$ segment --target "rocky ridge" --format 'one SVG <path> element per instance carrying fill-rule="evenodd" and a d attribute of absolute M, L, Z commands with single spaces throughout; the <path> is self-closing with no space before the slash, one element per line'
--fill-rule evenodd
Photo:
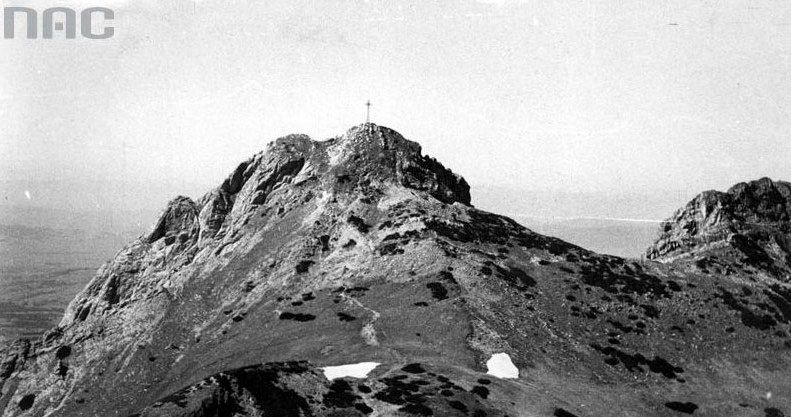
<path fill-rule="evenodd" d="M 709 191 L 701 193 L 662 224 L 660 235 L 655 243 L 647 249 L 646 256 L 650 259 L 683 263 L 689 268 L 705 271 L 711 269 L 723 274 L 734 274 L 738 271 L 745 271 L 756 279 L 765 279 L 786 282 L 791 281 L 791 211 L 791 184 L 779 181 L 775 182 L 767 177 L 758 180 L 733 186 L 727 192 Z"/>
<path fill-rule="evenodd" d="M 789 367 L 791 347 L 791 288 L 770 269 L 732 262 L 732 271 L 693 267 L 689 260 L 705 238 L 671 222 L 649 256 L 663 262 L 640 262 L 603 255 L 530 231 L 510 219 L 472 208 L 468 184 L 392 129 L 366 123 L 328 141 L 316 142 L 303 135 L 285 136 L 242 164 L 215 189 L 196 202 L 182 196 L 170 202 L 151 233 L 129 244 L 99 270 L 93 280 L 70 304 L 59 326 L 37 341 L 20 341 L 0 348 L 0 416 L 208 416 L 212 415 L 435 416 L 761 415 L 776 417 L 791 410 Z M 742 231 L 754 206 L 784 222 L 780 207 L 761 201 L 784 192 L 774 183 L 764 191 L 748 187 L 730 197 L 691 203 L 676 223 L 696 222 L 698 229 L 725 229 L 726 213 L 731 228 Z M 381 363 L 365 378 L 326 379 L 320 367 L 363 362 Z M 487 374 L 486 361 L 498 352 L 507 354 L 519 370 L 517 379 L 501 379 Z"/>

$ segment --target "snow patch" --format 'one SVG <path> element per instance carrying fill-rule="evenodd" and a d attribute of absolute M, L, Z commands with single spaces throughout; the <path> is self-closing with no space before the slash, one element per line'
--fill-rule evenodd
<path fill-rule="evenodd" d="M 380 364 L 376 362 L 360 362 L 362 363 L 334 366 L 330 366 L 321 368 L 329 381 L 337 378 L 349 377 L 358 378 L 366 378 L 368 374 Z"/>
<path fill-rule="evenodd" d="M 519 378 L 519 370 L 513 363 L 509 355 L 505 353 L 497 353 L 492 355 L 490 359 L 486 362 L 487 370 L 488 368 L 487 374 L 500 378 Z"/>

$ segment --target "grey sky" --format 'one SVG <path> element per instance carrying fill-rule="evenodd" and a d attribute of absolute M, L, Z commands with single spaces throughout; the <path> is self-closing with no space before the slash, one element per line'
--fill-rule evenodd
<path fill-rule="evenodd" d="M 32 5 L 40 11 L 50 5 L 107 6 L 116 9 L 116 36 L 109 40 L 1 40 L 0 49 L 0 173 L 6 204 L 26 203 L 25 182 L 63 184 L 79 194 L 91 178 L 113 193 L 113 184 L 169 182 L 186 188 L 217 184 L 237 164 L 280 135 L 301 132 L 323 140 L 365 120 L 365 100 L 372 100 L 372 121 L 396 129 L 474 184 L 495 184 L 521 188 L 610 193 L 660 190 L 693 193 L 763 176 L 791 180 L 789 129 L 791 33 L 791 4 L 786 2 L 594 1 L 561 2 L 467 1 L 198 1 L 34 1 L 5 1 L 3 5 Z"/>

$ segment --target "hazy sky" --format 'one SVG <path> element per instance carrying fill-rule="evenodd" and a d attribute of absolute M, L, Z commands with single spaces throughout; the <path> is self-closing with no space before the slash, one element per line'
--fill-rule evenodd
<path fill-rule="evenodd" d="M 0 182 L 6 203 L 26 202 L 25 183 L 45 183 L 78 196 L 88 192 L 120 192 L 123 183 L 174 184 L 189 190 L 217 185 L 239 163 L 279 136 L 299 131 L 324 140 L 364 121 L 366 99 L 372 100 L 372 121 L 398 130 L 472 183 L 539 189 L 610 193 L 660 190 L 693 193 L 763 176 L 791 180 L 791 142 L 789 138 L 791 94 L 791 3 L 779 1 L 742 2 L 642 1 L 370 1 L 82 0 L 77 1 L 9 0 L 3 6 L 23 5 L 42 10 L 50 5 L 105 6 L 116 9 L 116 34 L 111 40 L 0 40 Z"/>

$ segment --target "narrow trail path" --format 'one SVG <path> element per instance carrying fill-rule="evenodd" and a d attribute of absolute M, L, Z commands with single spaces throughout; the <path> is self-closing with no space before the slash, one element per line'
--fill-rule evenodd
<path fill-rule="evenodd" d="M 389 353 L 397 362 L 391 365 L 390 369 L 383 374 L 382 377 L 387 376 L 395 370 L 407 365 L 407 359 L 397 350 L 391 347 L 381 344 L 377 336 L 377 332 L 375 326 L 376 321 L 382 316 L 378 311 L 368 307 L 354 297 L 344 293 L 340 295 L 344 301 L 351 306 L 359 308 L 369 312 L 371 316 L 364 324 L 360 332 L 361 336 L 368 345 L 380 347 Z M 386 366 L 387 364 L 382 364 Z"/>

